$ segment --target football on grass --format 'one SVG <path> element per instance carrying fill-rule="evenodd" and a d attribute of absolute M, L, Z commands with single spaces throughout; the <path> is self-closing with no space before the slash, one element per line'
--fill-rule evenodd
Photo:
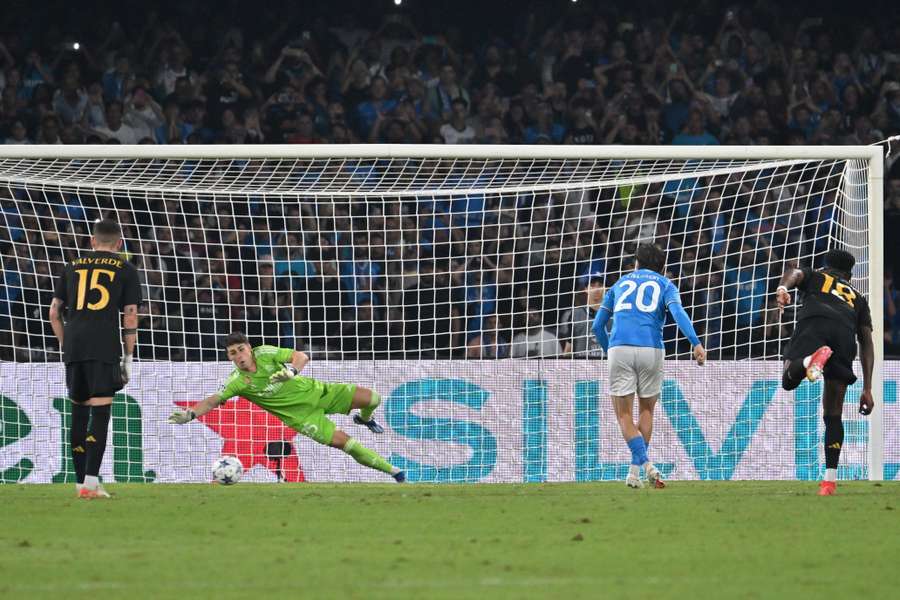
<path fill-rule="evenodd" d="M 224 485 L 231 485 L 236 483 L 240 480 L 243 470 L 243 466 L 239 459 L 233 456 L 224 456 L 214 461 L 212 472 L 214 481 Z"/>

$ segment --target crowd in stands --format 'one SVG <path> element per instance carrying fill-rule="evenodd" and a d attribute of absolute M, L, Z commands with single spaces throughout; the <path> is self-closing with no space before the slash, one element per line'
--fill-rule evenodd
<path fill-rule="evenodd" d="M 13 8 L 0 18 L 0 134 L 7 144 L 458 143 L 499 144 L 871 144 L 900 132 L 900 29 L 890 12 L 874 20 L 863 10 L 810 17 L 810 7 L 762 0 L 750 6 L 715 3 L 525 2 L 515 14 L 463 2 L 455 9 L 355 2 L 355 10 L 301 9 L 292 3 L 259 6 L 248 20 L 242 4 L 166 3 L 117 17 L 101 7 L 89 15 L 49 3 L 40 19 L 27 19 Z M 251 335 L 297 341 L 343 356 L 396 355 L 496 357 L 527 355 L 597 355 L 582 325 L 596 307 L 596 296 L 625 266 L 620 259 L 642 238 L 670 240 L 670 264 L 690 307 L 717 306 L 717 314 L 692 315 L 703 324 L 714 323 L 717 345 L 751 347 L 741 336 L 787 337 L 766 303 L 788 247 L 809 241 L 834 201 L 825 178 L 817 184 L 776 173 L 770 188 L 804 188 L 810 197 L 799 225 L 751 188 L 742 191 L 739 211 L 758 228 L 751 237 L 713 216 L 739 184 L 726 179 L 701 182 L 708 193 L 682 207 L 676 191 L 650 188 L 636 198 L 654 223 L 620 221 L 621 198 L 597 196 L 593 209 L 595 228 L 567 230 L 565 202 L 549 196 L 515 200 L 510 218 L 501 205 L 484 207 L 493 217 L 477 223 L 461 222 L 452 203 L 333 205 L 329 214 L 255 212 L 254 207 L 173 200 L 123 211 L 130 240 L 150 240 L 132 251 L 147 276 L 141 350 L 159 358 L 192 359 L 215 357 L 214 337 L 234 322 L 248 323 Z M 0 298 L 0 330 L 12 331 L 11 318 L 27 328 L 46 327 L 19 312 L 48 305 L 54 266 L 78 245 L 85 228 L 44 227 L 53 210 L 10 216 L 25 190 L 9 188 L 3 194 L 7 228 L 1 235 L 5 298 Z M 899 242 L 887 236 L 884 302 L 886 349 L 900 349 L 900 292 L 893 287 L 893 266 L 900 264 Z M 900 226 L 900 175 L 888 157 L 885 196 L 885 230 Z M 234 224 L 230 239 L 194 239 L 226 228 L 221 220 Z M 157 214 L 180 215 L 180 223 L 157 222 Z M 759 355 L 776 355 L 777 347 L 752 346 Z M 528 230 L 518 230 L 522 211 L 527 211 Z M 765 274 L 741 267 L 766 263 Z M 21 335 L 53 337 L 42 328 Z M 260 241 L 267 230 L 284 239 Z M 733 204 L 717 214 L 737 215 Z"/>
<path fill-rule="evenodd" d="M 465 194 L 458 197 L 370 197 L 365 203 L 341 197 L 268 202 L 192 196 L 165 199 L 100 193 L 90 197 L 44 190 L 9 188 L 2 207 L 10 238 L 1 240 L 7 296 L 4 310 L 18 339 L 0 341 L 0 348 L 18 346 L 26 357 L 41 359 L 55 344 L 44 316 L 61 263 L 88 249 L 90 223 L 99 216 L 114 216 L 122 224 L 128 253 L 142 274 L 144 293 L 138 351 L 140 358 L 210 360 L 217 358 L 217 339 L 233 329 L 244 330 L 255 340 L 307 349 L 319 356 L 361 358 L 400 356 L 414 358 L 601 357 L 590 327 L 606 288 L 631 267 L 637 243 L 655 242 L 668 250 L 668 271 L 707 346 L 721 358 L 777 357 L 790 333 L 794 314 L 780 315 L 771 295 L 789 259 L 821 256 L 827 248 L 843 168 L 795 169 L 789 166 L 746 177 L 744 172 L 638 185 L 543 193 Z M 670 353 L 690 352 L 671 326 L 664 335 Z"/>
<path fill-rule="evenodd" d="M 305 17 L 297 6 L 260 9 L 267 30 L 217 21 L 204 28 L 201 3 L 184 3 L 173 16 L 150 11 L 124 25 L 109 15 L 93 15 L 90 23 L 103 22 L 104 40 L 95 32 L 59 30 L 57 38 L 42 43 L 30 26 L 0 34 L 0 128 L 7 144 L 104 143 L 344 143 L 349 142 L 587 144 L 870 144 L 900 129 L 900 41 L 894 23 L 799 17 L 801 11 L 765 1 L 750 7 L 725 8 L 705 2 L 681 12 L 675 3 L 651 3 L 637 15 L 623 3 L 607 3 L 603 10 L 583 4 L 580 12 L 549 21 L 547 11 L 566 15 L 564 2 L 526 6 L 507 35 L 471 35 L 468 16 L 462 12 L 437 30 L 403 12 L 383 11 L 380 22 L 362 24 L 352 13 Z M 288 13 L 276 21 L 280 8 Z"/>

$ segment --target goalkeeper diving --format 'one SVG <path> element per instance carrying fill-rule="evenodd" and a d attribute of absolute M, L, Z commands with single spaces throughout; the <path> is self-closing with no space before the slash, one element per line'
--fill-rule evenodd
<path fill-rule="evenodd" d="M 305 353 L 286 348 L 267 346 L 252 347 L 243 332 L 233 332 L 223 340 L 228 357 L 236 367 L 225 381 L 220 391 L 209 396 L 189 409 L 174 411 L 167 420 L 173 424 L 186 424 L 203 415 L 236 396 L 243 397 L 275 416 L 289 427 L 321 444 L 342 450 L 360 464 L 389 474 L 399 483 L 405 482 L 405 473 L 392 465 L 382 457 L 336 427 L 326 414 L 349 414 L 352 409 L 360 409 L 353 417 L 354 423 L 365 426 L 374 433 L 383 433 L 383 428 L 371 417 L 382 400 L 378 392 L 351 384 L 321 382 L 298 374 L 310 360 Z"/>

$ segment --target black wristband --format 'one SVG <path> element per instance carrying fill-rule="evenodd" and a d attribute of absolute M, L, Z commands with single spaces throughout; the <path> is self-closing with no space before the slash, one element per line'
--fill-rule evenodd
<path fill-rule="evenodd" d="M 123 336 L 132 336 L 136 335 L 138 329 L 134 328 L 126 328 L 124 329 L 123 330 Z"/>
<path fill-rule="evenodd" d="M 188 412 L 191 418 L 190 420 L 192 421 L 196 419 L 197 418 L 196 414 L 193 410 L 189 409 Z"/>

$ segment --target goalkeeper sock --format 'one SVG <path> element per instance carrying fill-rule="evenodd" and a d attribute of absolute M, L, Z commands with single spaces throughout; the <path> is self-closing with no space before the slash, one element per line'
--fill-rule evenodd
<path fill-rule="evenodd" d="M 392 475 L 400 471 L 375 452 L 365 447 L 353 438 L 349 438 L 343 447 L 343 451 L 352 457 L 360 464 Z"/>
<path fill-rule="evenodd" d="M 627 441 L 627 443 L 632 453 L 632 465 L 636 465 L 639 466 L 649 462 L 647 455 L 645 442 L 641 435 L 638 435 Z"/>
<path fill-rule="evenodd" d="M 371 398 L 369 406 L 360 410 L 360 418 L 365 421 L 370 421 L 374 412 L 381 403 L 381 397 L 376 391 L 372 390 L 371 393 Z"/>
<path fill-rule="evenodd" d="M 111 405 L 95 406 L 91 407 L 91 422 L 86 440 L 87 449 L 86 472 L 86 476 L 98 477 L 103 458 L 106 447 L 108 430 L 111 412 Z"/>
<path fill-rule="evenodd" d="M 824 443 L 825 462 L 827 470 L 834 470 L 835 474 L 838 464 L 844 437 L 844 430 L 841 415 L 824 415 L 825 426 Z"/>
<path fill-rule="evenodd" d="M 70 437 L 70 445 L 77 484 L 84 484 L 86 464 L 86 441 L 90 412 L 90 407 L 82 404 L 73 404 L 72 405 Z"/>
<path fill-rule="evenodd" d="M 783 372 L 782 385 L 783 389 L 788 391 L 796 389 L 802 382 L 806 375 L 806 369 L 809 357 L 802 359 L 796 359 L 790 362 L 789 367 Z"/>

